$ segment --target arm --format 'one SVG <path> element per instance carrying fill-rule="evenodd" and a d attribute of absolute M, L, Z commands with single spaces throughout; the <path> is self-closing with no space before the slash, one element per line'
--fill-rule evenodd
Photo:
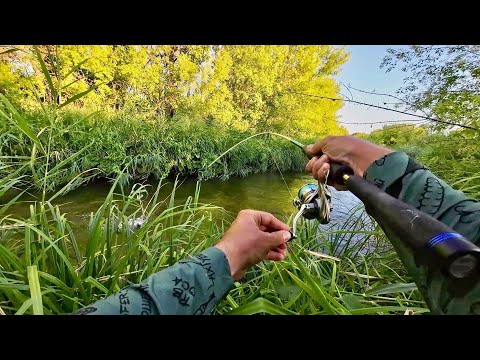
<path fill-rule="evenodd" d="M 437 219 L 461 234 L 478 246 L 480 242 L 480 201 L 469 198 L 463 193 L 454 189 L 423 166 L 417 163 L 402 152 L 393 152 L 373 162 L 364 173 L 364 177 L 391 195 L 411 205 Z M 423 268 L 418 268 L 415 264 L 412 253 L 401 243 L 394 243 L 395 248 L 405 266 L 416 282 L 432 312 L 436 314 L 468 314 L 474 312 L 473 304 L 480 302 L 480 283 L 465 296 L 461 298 L 452 298 L 446 290 L 447 283 L 444 276 L 438 272 L 429 273 Z"/>
<path fill-rule="evenodd" d="M 226 295 L 233 285 L 233 279 L 231 275 L 229 265 L 224 253 L 219 248 L 211 247 L 192 257 L 185 259 L 166 269 L 152 275 L 139 284 L 127 287 L 118 293 L 101 300 L 85 308 L 79 310 L 76 314 L 111 315 L 149 315 L 172 314 L 186 315 L 193 314 L 209 314 L 217 303 Z"/>
<path fill-rule="evenodd" d="M 323 181 L 328 170 L 330 161 L 342 163 L 351 167 L 357 175 L 362 176 L 393 196 L 436 218 L 478 245 L 480 241 L 480 202 L 467 197 L 461 192 L 454 189 L 423 166 L 407 156 L 405 153 L 392 151 L 353 137 L 328 137 L 310 147 L 310 151 L 314 154 L 322 153 L 322 157 L 314 157 L 307 165 L 307 170 L 311 172 L 315 178 Z M 462 298 L 453 298 L 447 290 L 446 280 L 443 275 L 438 272 L 428 272 L 425 267 L 417 267 L 414 261 L 413 255 L 409 249 L 401 243 L 391 239 L 393 245 L 408 272 L 413 278 L 433 314 L 466 314 L 480 312 L 480 283 Z M 338 184 L 332 184 L 340 190 L 344 190 Z M 478 309 L 474 308 L 478 302 Z"/>
<path fill-rule="evenodd" d="M 74 314 L 111 315 L 156 315 L 163 314 L 196 315 L 210 314 L 215 306 L 224 298 L 232 287 L 234 280 L 240 280 L 248 268 L 263 260 L 282 260 L 286 255 L 286 240 L 290 239 L 289 227 L 270 214 L 264 212 L 248 210 L 242 210 L 218 244 L 203 251 L 195 256 L 180 261 L 171 267 L 153 274 L 141 283 L 124 288 L 119 293 L 112 295 L 78 311 Z"/>

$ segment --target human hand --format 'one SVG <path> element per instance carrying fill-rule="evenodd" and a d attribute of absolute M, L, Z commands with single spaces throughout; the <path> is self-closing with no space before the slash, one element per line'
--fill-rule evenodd
<path fill-rule="evenodd" d="M 286 241 L 290 239 L 291 235 L 289 231 L 289 226 L 280 221 L 271 214 L 263 211 L 247 210 L 242 210 L 222 237 L 219 243 L 214 245 L 224 252 L 230 265 L 231 274 L 235 281 L 242 278 L 248 268 L 263 260 L 271 260 L 278 261 L 283 260 L 286 256 L 286 250 L 287 246 Z"/>
<path fill-rule="evenodd" d="M 394 151 L 353 136 L 328 136 L 318 142 L 307 146 L 305 151 L 311 155 L 316 155 L 306 164 L 306 170 L 312 174 L 314 178 L 321 182 L 325 182 L 325 177 L 330 168 L 330 163 L 333 162 L 348 166 L 353 170 L 355 175 L 362 176 L 368 167 L 376 160 Z M 334 186 L 338 190 L 346 190 L 346 187 L 335 183 L 329 184 Z"/>

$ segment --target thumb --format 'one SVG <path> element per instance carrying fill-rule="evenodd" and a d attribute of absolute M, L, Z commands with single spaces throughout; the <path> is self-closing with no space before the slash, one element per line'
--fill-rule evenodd
<path fill-rule="evenodd" d="M 289 231 L 283 230 L 282 230 L 270 233 L 265 233 L 266 238 L 271 246 L 274 247 L 278 246 L 285 243 L 285 242 L 291 238 L 291 234 Z"/>

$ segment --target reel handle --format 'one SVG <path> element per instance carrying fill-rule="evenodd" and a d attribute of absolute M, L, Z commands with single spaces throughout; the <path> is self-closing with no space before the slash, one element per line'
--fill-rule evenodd
<path fill-rule="evenodd" d="M 332 181 L 340 185 L 346 185 L 344 178 L 343 180 L 343 175 L 347 174 L 348 175 L 354 175 L 354 170 L 349 167 L 348 166 L 336 163 L 330 163 L 330 167 L 329 182 Z M 311 159 L 315 156 L 320 156 L 323 154 L 313 154 L 307 151 L 306 146 L 302 148 L 304 153 L 306 154 L 309 159 Z"/>

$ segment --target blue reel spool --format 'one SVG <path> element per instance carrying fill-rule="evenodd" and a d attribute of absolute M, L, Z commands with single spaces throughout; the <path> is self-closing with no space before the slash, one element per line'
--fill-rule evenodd
<path fill-rule="evenodd" d="M 315 201 L 318 197 L 318 184 L 309 183 L 301 187 L 298 192 L 298 198 L 294 199 L 293 204 L 300 211 L 300 207 L 304 204 L 315 204 Z M 305 210 L 302 214 L 303 217 L 310 220 L 315 219 L 320 220 L 320 213 L 317 205 L 313 207 Z"/>

